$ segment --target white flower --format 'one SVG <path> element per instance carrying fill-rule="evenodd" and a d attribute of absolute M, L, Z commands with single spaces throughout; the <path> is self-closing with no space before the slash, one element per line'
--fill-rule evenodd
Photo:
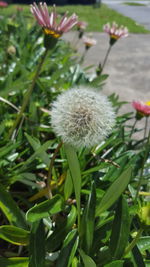
<path fill-rule="evenodd" d="M 51 112 L 51 123 L 54 130 L 57 136 L 61 137 L 64 143 L 67 143 L 75 147 L 79 147 L 83 146 L 90 147 L 97 144 L 106 138 L 110 132 L 111 132 L 115 122 L 115 114 L 111 105 L 106 96 L 103 95 L 97 91 L 89 88 L 80 87 L 78 88 L 74 88 L 64 92 L 59 96 L 53 104 Z"/>

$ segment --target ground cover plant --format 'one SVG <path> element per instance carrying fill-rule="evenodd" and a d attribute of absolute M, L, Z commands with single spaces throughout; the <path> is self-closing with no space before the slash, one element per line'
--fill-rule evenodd
<path fill-rule="evenodd" d="M 86 54 L 79 56 L 75 48 L 61 39 L 61 35 L 75 27 L 81 39 L 84 35 L 86 23 L 80 20 L 75 14 L 69 17 L 65 14 L 62 19 L 60 15 L 57 22 L 55 8 L 49 17 L 45 3 L 38 8 L 34 3 L 31 10 L 34 19 L 32 22 L 29 16 L 24 16 L 21 10 L 17 9 L 12 17 L 1 17 L 0 32 L 0 59 L 1 63 L 0 74 L 0 207 L 0 266 L 42 267 L 46 266 L 69 267 L 77 267 L 84 266 L 88 267 L 150 266 L 150 204 L 149 200 L 150 176 L 150 133 L 148 127 L 148 121 L 150 114 L 150 102 L 133 101 L 132 105 L 133 111 L 122 115 L 118 114 L 120 107 L 125 104 L 113 92 L 108 98 L 102 94 L 103 83 L 107 81 L 108 75 L 104 73 L 104 67 L 112 47 L 119 39 L 128 36 L 128 28 L 112 23 L 108 23 L 103 27 L 105 32 L 110 37 L 109 48 L 104 61 L 95 67 L 95 75 L 89 76 L 83 68 L 82 63 Z M 84 38 L 86 52 L 95 42 L 89 38 Z M 137 120 L 146 120 L 144 129 L 136 128 Z M 141 139 L 136 139 L 135 133 L 140 133 Z"/>

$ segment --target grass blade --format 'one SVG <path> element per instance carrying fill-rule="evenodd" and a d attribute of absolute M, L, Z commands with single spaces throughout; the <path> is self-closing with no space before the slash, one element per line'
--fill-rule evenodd
<path fill-rule="evenodd" d="M 127 186 L 131 178 L 131 174 L 132 168 L 131 166 L 123 172 L 112 184 L 108 189 L 105 194 L 100 203 L 97 207 L 96 212 L 96 216 L 98 216 L 103 212 L 113 205 L 114 203 L 120 196 Z"/>

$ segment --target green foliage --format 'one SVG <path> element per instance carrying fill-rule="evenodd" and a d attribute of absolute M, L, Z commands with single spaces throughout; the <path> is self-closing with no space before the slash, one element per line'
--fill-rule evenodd
<path fill-rule="evenodd" d="M 28 245 L 29 241 L 29 232 L 23 229 L 10 225 L 2 225 L 4 226 L 0 226 L 0 238 L 1 238 L 13 244 L 20 245 Z"/>
<path fill-rule="evenodd" d="M 1 222 L 0 231 L 0 266 L 43 267 L 78 267 L 149 266 L 150 244 L 150 231 L 149 226 L 143 225 L 139 216 L 141 207 L 145 207 L 149 201 L 149 183 L 150 165 L 149 160 L 150 138 L 144 134 L 143 129 L 137 129 L 133 121 L 135 117 L 132 112 L 118 115 L 119 108 L 127 103 L 120 102 L 118 96 L 112 94 L 109 98 L 116 112 L 116 124 L 110 136 L 93 148 L 82 148 L 77 150 L 68 144 L 63 144 L 58 148 L 61 141 L 55 135 L 50 123 L 50 110 L 53 102 L 60 93 L 77 85 L 93 86 L 102 90 L 102 85 L 109 75 L 92 76 L 83 69 L 78 55 L 69 44 L 60 39 L 53 50 L 49 51 L 41 69 L 28 104 L 19 124 L 10 136 L 10 132 L 22 104 L 22 100 L 33 79 L 41 57 L 44 53 L 43 42 L 43 33 L 39 26 L 33 24 L 33 20 L 25 9 L 25 13 L 15 12 L 12 17 L 2 16 L 0 27 L 0 61 L 1 65 L 0 72 L 0 88 L 1 92 L 0 103 L 0 215 Z M 102 27 L 99 21 L 103 11 L 107 11 L 108 16 L 101 19 L 105 23 L 109 20 L 114 20 L 113 14 L 103 5 L 101 10 L 86 6 L 84 11 L 80 6 L 76 6 L 76 12 L 82 13 L 81 19 L 90 18 L 93 13 L 98 27 Z M 134 133 L 140 133 L 143 137 L 139 141 L 135 137 Z M 89 30 L 96 23 L 89 19 Z M 48 186 L 51 190 L 53 196 L 48 198 Z M 128 25 L 126 20 L 121 20 L 122 24 Z M 15 53 L 11 51 L 10 46 L 15 47 Z M 73 5 L 69 11 L 75 11 Z M 47 176 L 50 180 L 47 187 Z M 62 13 L 65 7 L 60 7 Z M 115 17 L 117 21 L 121 17 Z M 136 236 L 140 232 L 141 236 Z"/>
<path fill-rule="evenodd" d="M 29 267 L 38 267 L 42 266 L 44 267 L 45 263 L 45 235 L 44 226 L 41 220 L 36 222 L 35 221 L 32 225 L 30 237 L 30 243 L 29 250 L 30 256 L 29 263 Z"/>
<path fill-rule="evenodd" d="M 34 222 L 38 220 L 55 214 L 63 210 L 63 206 L 64 202 L 62 197 L 59 195 L 55 195 L 52 199 L 44 201 L 36 205 L 29 210 L 28 211 L 26 215 L 27 220 L 31 222 Z"/>

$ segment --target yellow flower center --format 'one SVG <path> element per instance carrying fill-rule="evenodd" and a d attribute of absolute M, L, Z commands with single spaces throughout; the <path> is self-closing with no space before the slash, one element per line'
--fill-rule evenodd
<path fill-rule="evenodd" d="M 145 102 L 145 105 L 150 106 L 150 101 L 146 101 L 148 102 Z"/>
<path fill-rule="evenodd" d="M 109 36 L 113 39 L 118 40 L 120 37 L 117 35 L 112 34 Z"/>
<path fill-rule="evenodd" d="M 61 34 L 47 28 L 45 28 L 43 29 L 45 34 L 47 35 L 51 35 L 53 37 L 57 39 L 58 38 L 62 35 Z"/>

